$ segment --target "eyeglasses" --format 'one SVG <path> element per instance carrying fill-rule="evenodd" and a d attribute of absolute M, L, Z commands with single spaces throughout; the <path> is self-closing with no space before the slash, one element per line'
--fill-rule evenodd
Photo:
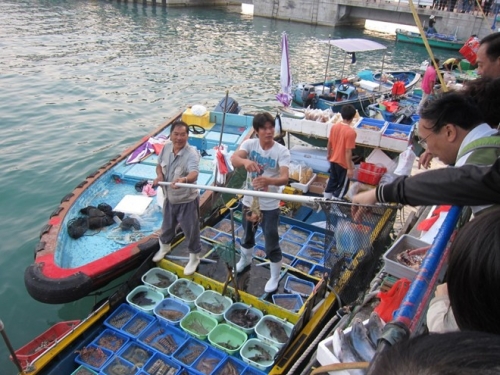
<path fill-rule="evenodd" d="M 427 149 L 427 139 L 433 134 L 435 134 L 436 133 L 432 132 L 424 138 L 423 139 L 419 139 L 418 142 L 418 143 L 422 148 Z"/>

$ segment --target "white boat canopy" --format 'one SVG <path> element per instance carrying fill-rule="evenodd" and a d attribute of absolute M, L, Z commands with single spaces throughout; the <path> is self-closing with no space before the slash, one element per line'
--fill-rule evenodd
<path fill-rule="evenodd" d="M 339 48 L 348 53 L 362 52 L 379 50 L 383 50 L 387 49 L 387 47 L 377 42 L 371 40 L 358 38 L 348 38 L 344 39 L 338 39 L 324 40 L 320 42 L 326 43 Z"/>

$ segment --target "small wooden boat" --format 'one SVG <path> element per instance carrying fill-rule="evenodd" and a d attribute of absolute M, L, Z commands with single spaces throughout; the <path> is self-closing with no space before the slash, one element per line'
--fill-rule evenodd
<path fill-rule="evenodd" d="M 141 186 L 156 178 L 157 154 L 153 151 L 156 144 L 169 136 L 171 123 L 182 118 L 190 127 L 189 144 L 196 147 L 201 155 L 198 182 L 210 186 L 215 180 L 215 148 L 221 141 L 230 151 L 236 149 L 241 142 L 253 134 L 252 121 L 253 117 L 230 113 L 207 112 L 202 116 L 196 116 L 188 109 L 176 115 L 120 154 L 89 175 L 70 193 L 63 198 L 42 229 L 39 243 L 35 246 L 35 262 L 26 268 L 24 279 L 26 287 L 31 296 L 41 302 L 59 304 L 77 300 L 102 287 L 119 276 L 132 269 L 159 248 L 157 231 L 161 226 L 162 217 L 161 208 L 156 199 L 142 193 Z M 131 225 L 124 226 L 125 221 L 109 222 L 94 229 L 86 228 L 91 219 L 81 213 L 83 208 L 98 207 L 103 204 L 123 213 Z M 200 206 L 202 215 L 207 214 L 213 209 L 213 192 L 201 191 Z M 78 239 L 69 235 L 69 228 L 82 234 Z M 81 226 L 74 227 L 73 223 L 83 217 Z"/>
<path fill-rule="evenodd" d="M 442 34 L 437 33 L 435 34 L 430 34 L 426 35 L 430 47 L 434 48 L 438 48 L 458 51 L 464 46 L 465 42 L 461 40 L 457 40 L 456 36 L 452 35 Z M 399 42 L 409 43 L 421 45 L 423 46 L 424 44 L 423 40 L 420 34 L 413 32 L 400 29 L 396 29 L 396 41 Z"/>
<path fill-rule="evenodd" d="M 173 367 L 178 375 L 202 370 L 206 373 L 223 374 L 227 368 L 244 375 L 299 373 L 298 367 L 306 365 L 298 360 L 321 330 L 337 319 L 335 313 L 340 303 L 350 303 L 356 300 L 373 276 L 377 261 L 387 247 L 396 212 L 395 207 L 385 206 L 376 208 L 370 219 L 354 225 L 350 216 L 351 207 L 348 203 L 327 201 L 315 195 L 277 194 L 289 203 L 280 218 L 279 229 L 284 260 L 281 272 L 278 292 L 274 296 L 264 292 L 264 285 L 269 275 L 268 262 L 256 254 L 250 267 L 235 278 L 228 266 L 235 261 L 235 238 L 232 234 L 232 227 L 238 237 L 241 212 L 230 200 L 226 209 L 219 211 L 220 215 L 209 218 L 202 232 L 203 258 L 210 261 L 201 263 L 196 273 L 186 279 L 182 273 L 188 246 L 182 237 L 174 246 L 171 254 L 156 264 L 147 259 L 120 289 L 80 324 L 77 333 L 70 335 L 27 367 L 26 374 L 52 375 L 64 373 L 74 373 L 82 362 L 80 355 L 99 348 L 106 358 L 97 371 L 122 363 L 131 345 L 147 353 L 147 357 L 134 364 L 148 373 L 154 373 L 151 367 L 161 365 Z M 153 270 L 180 277 L 168 290 L 170 297 L 163 300 L 190 301 L 194 308 L 177 324 L 165 323 L 160 312 L 166 302 L 159 302 L 151 314 L 146 313 L 145 307 L 130 302 L 134 298 L 128 298 Z M 174 284 L 181 281 L 187 285 L 218 295 L 212 302 L 218 303 L 229 296 L 230 306 L 215 319 L 215 312 L 200 303 L 204 291 L 196 299 L 179 291 Z M 127 346 L 112 353 L 100 340 L 105 331 L 129 340 Z M 211 186 L 207 188 L 234 195 L 236 190 Z M 244 312 L 243 316 L 254 323 L 242 322 L 237 317 L 240 310 Z M 253 353 L 255 343 L 267 353 Z M 198 332 L 200 322 L 212 327 Z M 147 326 L 136 332 L 139 321 L 144 321 Z M 323 208 L 322 212 L 312 207 L 319 203 Z M 270 194 L 263 192 L 250 192 L 255 195 Z M 261 236 L 257 236 L 257 248 L 262 240 Z M 127 327 L 134 327 L 134 337 Z M 218 337 L 215 332 L 219 330 L 225 332 Z M 158 293 L 146 288 L 147 293 Z M 257 324 L 253 318 L 253 314 L 257 316 Z"/>
<path fill-rule="evenodd" d="M 55 345 L 81 322 L 80 320 L 73 320 L 56 323 L 44 332 L 34 339 L 19 349 L 15 351 L 15 355 L 22 365 L 27 365 Z"/>

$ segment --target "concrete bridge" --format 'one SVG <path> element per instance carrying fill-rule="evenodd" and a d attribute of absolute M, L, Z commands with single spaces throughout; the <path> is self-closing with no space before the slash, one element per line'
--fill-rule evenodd
<path fill-rule="evenodd" d="M 349 25 L 354 26 L 363 26 L 367 19 L 371 20 L 411 25 L 415 27 L 415 22 L 407 1 L 379 0 L 253 0 L 254 8 L 254 15 L 264 17 L 329 26 Z M 485 20 L 481 16 L 470 13 L 459 13 L 435 10 L 421 5 L 428 4 L 429 0 L 414 0 L 421 24 L 428 24 L 430 15 L 436 15 L 436 27 L 441 34 L 456 34 L 458 39 L 466 39 L 474 34 L 481 38 L 491 33 L 492 17 Z"/>
<path fill-rule="evenodd" d="M 407 0 L 116 0 L 117 2 L 150 4 L 165 7 L 210 6 L 216 6 L 250 4 L 254 4 L 254 15 L 262 17 L 327 26 L 358 26 L 363 27 L 366 20 L 372 20 L 416 26 Z M 481 38 L 491 33 L 491 26 L 494 19 L 490 16 L 486 20 L 478 14 L 468 13 L 457 13 L 432 9 L 427 5 L 432 4 L 432 0 L 414 0 L 421 23 L 427 25 L 430 15 L 435 15 L 437 21 L 436 27 L 439 32 L 445 34 L 456 34 L 458 39 L 467 39 L 473 34 Z"/>

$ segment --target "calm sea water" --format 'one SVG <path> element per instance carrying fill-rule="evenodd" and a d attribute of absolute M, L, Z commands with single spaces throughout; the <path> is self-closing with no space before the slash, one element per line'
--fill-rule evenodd
<path fill-rule="evenodd" d="M 242 15 L 238 8 L 194 9 L 156 9 L 142 4 L 68 0 L 0 0 L 0 160 L 2 167 L 0 190 L 1 223 L 0 228 L 0 317 L 14 347 L 18 348 L 59 320 L 84 318 L 99 297 L 88 297 L 80 301 L 63 305 L 46 305 L 33 300 L 24 289 L 23 272 L 32 261 L 40 230 L 63 196 L 70 192 L 84 177 L 186 105 L 202 104 L 212 109 L 227 91 L 246 111 L 265 110 L 275 111 L 278 105 L 274 97 L 279 91 L 280 41 L 282 31 L 288 32 L 294 82 L 321 81 L 323 76 L 329 47 L 317 41 L 330 37 L 370 37 L 386 45 L 385 67 L 390 70 L 416 68 L 425 57 L 425 49 L 408 45 L 395 45 L 393 37 L 347 28 L 332 29 Z M 382 53 L 359 54 L 355 67 L 348 65 L 348 74 L 363 68 L 381 69 Z M 0 369 L 2 374 L 16 373 L 15 367 L 10 363 L 5 345 L 0 342 Z M 334 77 L 342 68 L 343 56 L 334 50 L 328 74 Z"/>

